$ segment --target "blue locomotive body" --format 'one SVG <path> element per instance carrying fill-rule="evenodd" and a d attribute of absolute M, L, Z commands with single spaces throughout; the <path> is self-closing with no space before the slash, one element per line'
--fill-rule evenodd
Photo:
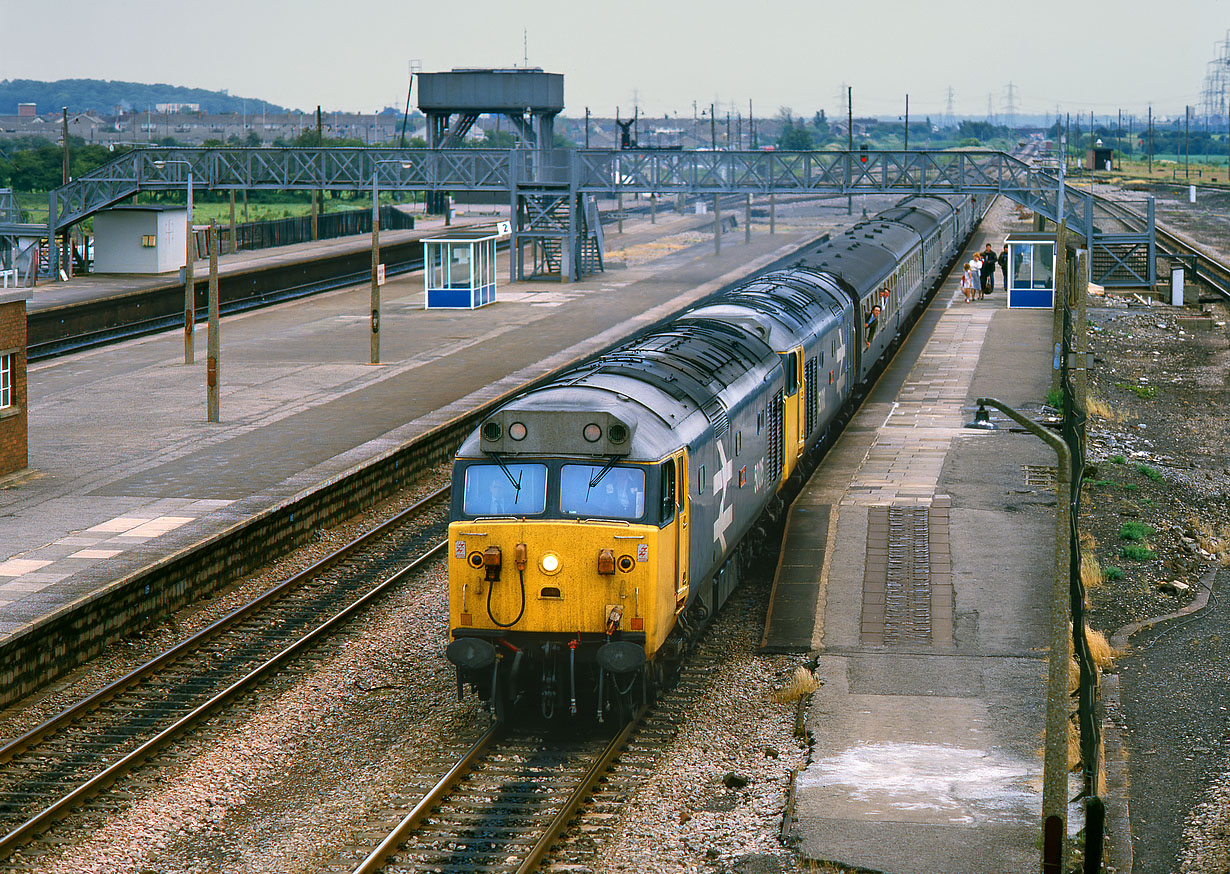
<path fill-rule="evenodd" d="M 633 699 L 649 699 L 707 620 L 733 590 L 759 541 L 758 527 L 781 510 L 783 487 L 819 447 L 932 287 L 973 229 L 976 209 L 969 197 L 913 197 L 802 253 L 795 264 L 719 293 L 592 361 L 514 398 L 495 412 L 463 443 L 456 456 L 452 510 L 448 657 L 458 669 L 459 689 L 468 683 L 506 719 L 519 703 L 537 699 L 545 716 L 595 703 L 599 714 Z M 512 504 L 488 502 L 497 490 L 512 492 Z"/>

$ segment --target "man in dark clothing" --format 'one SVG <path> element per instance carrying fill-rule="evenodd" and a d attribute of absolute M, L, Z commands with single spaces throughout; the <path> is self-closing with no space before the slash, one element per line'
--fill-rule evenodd
<path fill-rule="evenodd" d="M 994 276 L 997 260 L 996 255 L 990 243 L 987 243 L 985 248 L 981 255 L 982 259 L 980 274 L 981 278 L 981 293 L 984 295 L 993 291 L 994 287 Z"/>
<path fill-rule="evenodd" d="M 1003 278 L 1003 287 L 1006 292 L 1008 288 L 1007 266 L 1008 264 L 1008 247 L 1006 243 L 998 257 L 998 263 L 1000 267 Z"/>

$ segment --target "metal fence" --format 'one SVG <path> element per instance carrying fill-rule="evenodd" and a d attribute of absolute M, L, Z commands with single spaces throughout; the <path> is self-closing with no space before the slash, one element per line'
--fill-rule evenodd
<path fill-rule="evenodd" d="M 307 215 L 287 218 L 235 224 L 235 245 L 232 250 L 229 225 L 221 225 L 220 236 L 223 252 L 277 247 L 312 241 L 312 217 Z M 317 239 L 329 239 L 371 233 L 371 209 L 357 209 L 325 214 L 317 216 Z M 380 225 L 382 230 L 414 229 L 414 217 L 386 203 L 380 207 Z M 207 250 L 207 228 L 198 226 L 195 231 L 197 250 L 203 258 Z"/>

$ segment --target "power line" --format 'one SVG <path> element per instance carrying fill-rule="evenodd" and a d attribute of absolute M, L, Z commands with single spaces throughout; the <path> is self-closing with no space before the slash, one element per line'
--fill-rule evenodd
<path fill-rule="evenodd" d="M 1005 116 L 1004 122 L 1008 127 L 1012 128 L 1016 126 L 1016 115 L 1018 111 L 1018 105 L 1016 95 L 1016 89 L 1014 83 L 1010 81 L 1005 88 L 1006 93 L 1003 104 L 1003 108 Z"/>

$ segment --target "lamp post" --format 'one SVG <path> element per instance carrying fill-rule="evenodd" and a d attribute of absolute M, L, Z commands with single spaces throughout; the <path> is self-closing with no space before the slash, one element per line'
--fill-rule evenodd
<path fill-rule="evenodd" d="M 179 164 L 187 167 L 186 261 L 185 270 L 184 356 L 186 364 L 192 364 L 194 360 L 194 321 L 195 317 L 194 280 L 195 240 L 193 234 L 193 174 L 190 162 L 183 160 L 153 160 L 152 165 L 160 170 L 171 164 Z"/>
<path fill-rule="evenodd" d="M 1047 873 L 1064 871 L 1067 799 L 1068 674 L 1071 602 L 1070 598 L 1071 482 L 1071 457 L 1069 448 L 1064 440 L 996 399 L 978 398 L 979 411 L 970 427 L 994 430 L 985 409 L 989 406 L 1003 413 L 1030 433 L 1047 443 L 1057 454 L 1057 505 L 1055 567 L 1050 596 L 1051 620 L 1048 672 L 1042 808 L 1042 870 Z"/>
<path fill-rule="evenodd" d="M 380 165 L 398 164 L 404 169 L 410 169 L 413 163 L 394 159 L 376 161 L 373 166 L 372 185 L 373 204 L 372 209 L 372 254 L 371 277 L 371 313 L 370 364 L 378 364 L 380 360 L 380 287 L 383 279 L 380 275 L 378 177 Z"/>

